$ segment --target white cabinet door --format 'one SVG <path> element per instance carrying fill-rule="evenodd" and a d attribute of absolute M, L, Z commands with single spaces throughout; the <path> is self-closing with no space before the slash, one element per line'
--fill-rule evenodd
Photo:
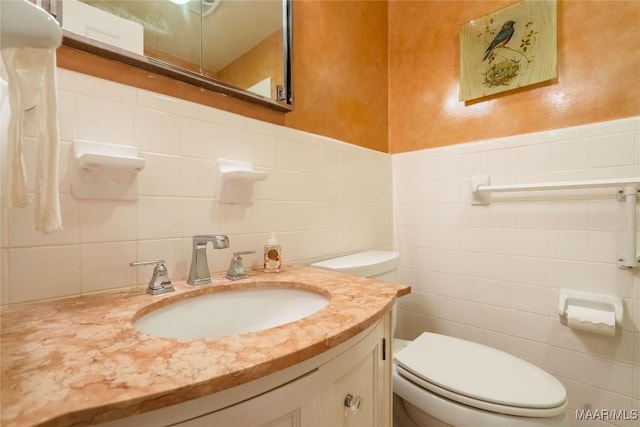
<path fill-rule="evenodd" d="M 323 392 L 322 404 L 323 412 L 323 425 L 335 427 L 382 427 L 391 425 L 391 369 L 391 360 L 389 336 L 385 331 L 390 327 L 385 319 L 365 339 L 335 359 L 320 367 L 319 371 L 323 380 L 322 388 Z"/>
<path fill-rule="evenodd" d="M 175 425 L 182 427 L 298 427 L 314 425 L 313 420 L 317 418 L 315 406 L 316 402 L 313 399 L 313 391 L 319 389 L 319 382 L 318 371 L 316 370 L 294 381 L 258 396 L 215 412 L 185 421 Z"/>

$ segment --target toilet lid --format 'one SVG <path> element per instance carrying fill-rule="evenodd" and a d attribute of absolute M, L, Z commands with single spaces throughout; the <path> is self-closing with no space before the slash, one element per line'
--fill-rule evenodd
<path fill-rule="evenodd" d="M 482 402 L 486 402 L 490 406 L 500 405 L 510 407 L 514 410 L 518 408 L 543 409 L 560 408 L 566 404 L 566 391 L 559 381 L 543 370 L 523 360 L 502 351 L 475 343 L 443 335 L 425 332 L 399 352 L 395 357 L 399 373 L 411 381 L 416 382 L 434 392 L 456 401 L 478 407 L 483 407 Z M 514 413 L 508 410 L 499 412 Z"/>
<path fill-rule="evenodd" d="M 399 268 L 399 253 L 395 252 L 374 250 L 370 251 L 353 254 L 331 259 L 311 264 L 312 267 L 343 272 L 362 277 L 373 277 L 393 270 Z"/>

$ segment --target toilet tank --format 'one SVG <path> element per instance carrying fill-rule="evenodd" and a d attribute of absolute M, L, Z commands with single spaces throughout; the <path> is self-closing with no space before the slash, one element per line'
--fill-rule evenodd
<path fill-rule="evenodd" d="M 330 259 L 312 264 L 310 265 L 314 267 L 329 270 L 337 271 L 361 277 L 376 278 L 374 279 L 394 282 L 398 282 L 399 278 L 398 267 L 399 269 L 399 253 L 390 251 L 383 251 L 373 250 Z"/>
<path fill-rule="evenodd" d="M 390 251 L 374 251 L 363 252 L 326 260 L 310 265 L 314 267 L 329 270 L 337 271 L 361 277 L 373 278 L 384 281 L 399 282 L 399 253 Z M 397 308 L 395 304 L 392 310 L 392 336 L 394 336 L 397 329 Z"/>

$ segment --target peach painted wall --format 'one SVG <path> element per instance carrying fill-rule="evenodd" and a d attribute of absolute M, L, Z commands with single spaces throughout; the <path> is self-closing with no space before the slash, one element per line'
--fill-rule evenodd
<path fill-rule="evenodd" d="M 510 1 L 408 1 L 390 0 L 389 6 L 389 141 L 391 154 L 491 138 L 559 128 L 640 115 L 640 1 L 558 1 L 558 78 L 553 81 L 465 104 L 459 101 L 459 29 L 461 24 L 516 2 Z"/>
<path fill-rule="evenodd" d="M 354 144 L 384 152 L 388 151 L 387 123 L 388 101 L 387 32 L 388 24 L 387 1 L 351 1 L 295 0 L 293 6 L 293 57 L 294 111 L 286 115 L 286 126 L 342 140 Z"/>

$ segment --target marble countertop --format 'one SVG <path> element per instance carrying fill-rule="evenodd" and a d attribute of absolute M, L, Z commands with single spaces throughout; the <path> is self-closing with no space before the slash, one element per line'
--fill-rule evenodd
<path fill-rule="evenodd" d="M 173 282 L 177 292 L 154 296 L 146 294 L 143 285 L 98 294 L 0 307 L 1 334 L 0 343 L 1 349 L 0 424 L 6 427 L 40 425 L 53 426 L 93 424 L 164 407 L 204 396 L 255 380 L 313 357 L 355 336 L 384 316 L 391 308 L 396 298 L 409 293 L 410 287 L 306 267 L 288 267 L 276 275 L 250 271 L 247 279 L 231 282 L 216 274 L 212 278 L 214 283 L 195 288 L 183 282 Z M 321 310 L 301 320 L 266 330 L 216 338 L 183 341 L 147 336 L 134 329 L 132 321 L 155 308 L 196 295 L 266 285 L 270 287 L 296 287 L 309 289 L 330 296 L 329 304 Z"/>

